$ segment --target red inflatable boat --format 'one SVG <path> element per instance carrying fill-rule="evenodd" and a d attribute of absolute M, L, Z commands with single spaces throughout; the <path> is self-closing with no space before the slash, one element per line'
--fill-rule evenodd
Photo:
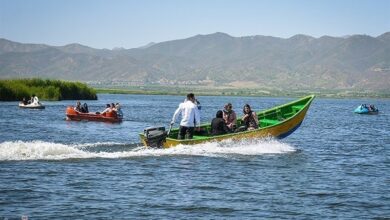
<path fill-rule="evenodd" d="M 96 113 L 82 113 L 75 110 L 73 106 L 68 106 L 66 110 L 66 120 L 79 121 L 84 121 L 82 120 L 91 121 L 99 121 L 106 122 L 117 123 L 122 121 L 122 117 L 119 117 L 115 111 L 107 112 L 102 114 Z"/>

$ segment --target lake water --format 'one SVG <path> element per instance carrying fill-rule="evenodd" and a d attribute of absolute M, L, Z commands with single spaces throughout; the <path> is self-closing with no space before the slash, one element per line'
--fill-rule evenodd
<path fill-rule="evenodd" d="M 146 149 L 139 144 L 138 133 L 148 126 L 168 125 L 175 109 L 185 97 L 179 96 L 99 95 L 99 101 L 88 101 L 90 111 L 102 111 L 106 103 L 121 102 L 125 120 L 120 125 L 97 122 L 65 122 L 65 108 L 76 101 L 44 102 L 46 110 L 33 110 L 19 109 L 16 102 L 0 102 L 0 219 L 20 219 L 25 216 L 31 219 L 94 219 L 98 218 L 129 219 L 272 219 L 343 219 L 390 218 L 390 99 L 315 99 L 301 127 L 288 137 L 281 140 L 246 140 L 239 142 L 226 141 L 221 143 L 210 143 L 192 146 L 180 146 L 170 149 Z M 202 122 L 210 121 L 216 112 L 227 102 L 232 102 L 237 114 L 241 115 L 243 105 L 249 102 L 254 110 L 261 110 L 293 100 L 292 98 L 239 97 L 211 97 L 197 97 L 202 105 Z M 361 103 L 373 103 L 380 109 L 380 115 L 359 115 L 352 112 Z"/>

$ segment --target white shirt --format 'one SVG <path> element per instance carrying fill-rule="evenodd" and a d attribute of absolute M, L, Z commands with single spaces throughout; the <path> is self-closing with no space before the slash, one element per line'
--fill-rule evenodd
<path fill-rule="evenodd" d="M 193 102 L 189 101 L 184 101 L 186 102 L 181 103 L 175 112 L 173 116 L 171 124 L 172 123 L 174 123 L 177 119 L 178 116 L 181 112 L 182 118 L 182 119 L 180 123 L 181 126 L 190 127 L 195 127 L 195 124 L 198 128 L 200 125 L 200 113 L 197 107 Z"/>
<path fill-rule="evenodd" d="M 107 107 L 103 112 L 100 113 L 102 114 L 108 112 L 112 110 L 111 107 Z"/>
<path fill-rule="evenodd" d="M 39 102 L 39 100 L 37 96 L 34 96 L 33 98 L 33 102 L 34 104 L 38 104 Z"/>

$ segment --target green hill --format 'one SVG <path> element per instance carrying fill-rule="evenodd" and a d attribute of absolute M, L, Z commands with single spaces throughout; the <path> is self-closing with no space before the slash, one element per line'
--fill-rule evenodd
<path fill-rule="evenodd" d="M 287 39 L 265 36 L 233 37 L 223 33 L 217 33 L 206 35 L 198 35 L 189 38 L 158 43 L 145 47 L 126 50 L 100 50 L 77 44 L 72 44 L 60 47 L 37 44 L 21 44 L 0 38 L 0 78 L 5 79 L 27 77 L 40 77 L 56 79 L 75 80 L 110 85 L 165 85 L 169 86 L 186 85 L 198 85 L 214 87 L 281 89 L 288 90 L 306 89 L 321 90 L 368 90 L 372 91 L 389 90 L 390 86 L 390 31 L 377 37 L 373 37 L 365 35 L 355 35 L 343 38 L 326 36 L 316 38 L 304 35 L 296 35 Z"/>

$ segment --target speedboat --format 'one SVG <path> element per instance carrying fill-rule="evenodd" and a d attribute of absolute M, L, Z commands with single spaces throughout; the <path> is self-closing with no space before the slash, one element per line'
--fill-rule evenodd
<path fill-rule="evenodd" d="M 31 109 L 45 109 L 45 107 L 42 103 L 38 102 L 39 103 L 35 102 L 29 104 L 25 104 L 22 102 L 20 102 L 19 105 L 20 108 Z"/>
<path fill-rule="evenodd" d="M 165 127 L 151 127 L 144 129 L 144 132 L 139 134 L 142 143 L 146 146 L 156 148 L 169 148 L 180 144 L 185 145 L 193 145 L 208 142 L 220 141 L 228 139 L 239 140 L 244 139 L 274 137 L 280 139 L 286 137 L 292 133 L 298 128 L 299 128 L 315 96 L 314 95 L 310 95 L 283 105 L 277 106 L 273 108 L 256 113 L 259 120 L 259 126 L 257 129 L 220 135 L 213 136 L 210 134 L 211 126 L 210 124 L 205 124 L 200 126 L 200 130 L 194 132 L 193 139 L 180 140 L 178 137 L 179 130 L 178 128 L 166 131 Z M 237 119 L 237 126 L 243 125 L 241 119 Z"/>
<path fill-rule="evenodd" d="M 367 114 L 374 115 L 379 113 L 378 107 L 377 109 L 374 105 L 361 104 L 363 105 L 358 106 L 354 111 L 354 113 L 363 114 Z"/>
<path fill-rule="evenodd" d="M 117 123 L 122 122 L 123 118 L 118 115 L 117 112 L 113 111 L 108 112 L 101 114 L 97 112 L 98 113 L 83 113 L 75 110 L 73 106 L 68 106 L 66 110 L 66 120 L 73 121 L 97 121 L 106 122 Z"/>

